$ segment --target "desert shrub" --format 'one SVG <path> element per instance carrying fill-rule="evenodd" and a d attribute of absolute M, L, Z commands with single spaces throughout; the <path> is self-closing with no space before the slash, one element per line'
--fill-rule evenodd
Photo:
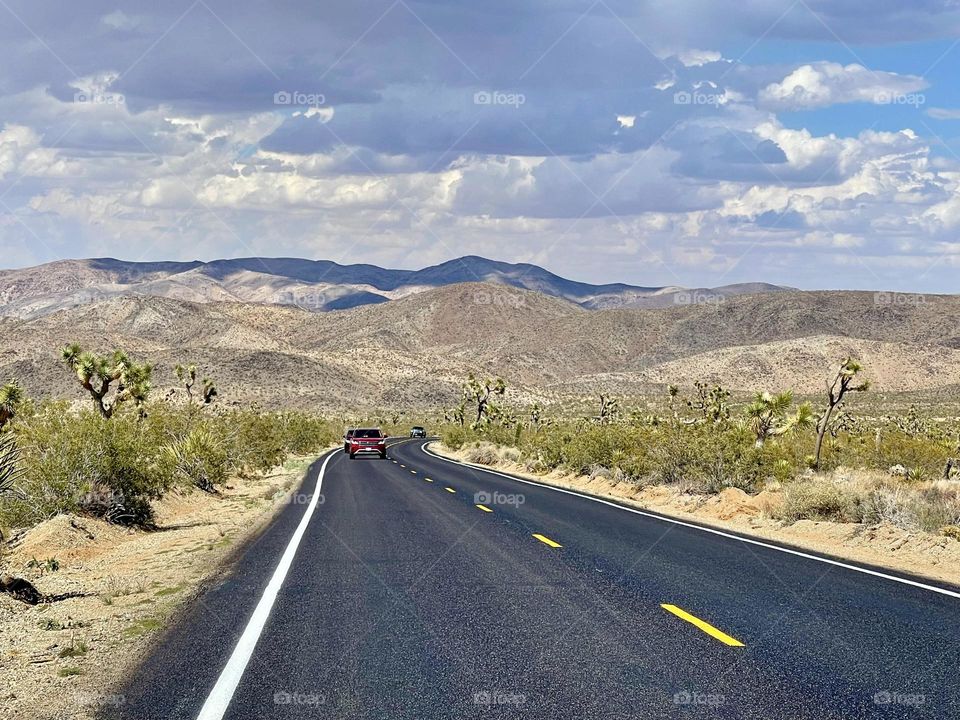
<path fill-rule="evenodd" d="M 900 527 L 910 529 L 914 527 L 913 517 L 907 510 L 908 498 L 908 492 L 902 488 L 882 485 L 871 489 L 856 498 L 854 502 L 854 514 L 857 521 L 869 524 L 885 522 Z"/>
<path fill-rule="evenodd" d="M 778 517 L 789 522 L 804 518 L 858 522 L 885 522 L 913 530 L 935 530 L 960 524 L 957 496 L 929 482 L 941 476 L 947 458 L 958 456 L 956 421 L 925 422 L 919 430 L 897 418 L 885 418 L 877 424 L 855 423 L 824 439 L 820 469 L 835 470 L 841 466 L 886 472 L 893 466 L 903 466 L 902 477 L 892 478 L 885 484 L 872 477 L 868 483 L 839 483 L 821 476 L 800 477 L 813 462 L 816 434 L 809 427 L 769 437 L 759 447 L 749 424 L 740 417 L 714 422 L 678 417 L 634 416 L 631 420 L 601 424 L 586 420 L 554 420 L 516 432 L 516 425 L 499 426 L 495 423 L 476 430 L 454 424 L 441 431 L 448 447 L 466 447 L 478 442 L 492 444 L 472 451 L 476 462 L 493 462 L 505 458 L 514 459 L 530 471 L 541 473 L 557 469 L 576 474 L 642 484 L 670 484 L 689 492 L 714 493 L 731 486 L 755 493 L 773 481 L 783 486 L 786 499 Z"/>
<path fill-rule="evenodd" d="M 905 431 L 894 422 L 887 422 L 871 430 L 853 433 L 843 432 L 835 438 L 827 437 L 821 464 L 821 469 L 833 469 L 841 465 L 883 470 L 896 466 L 903 466 L 906 471 L 905 475 L 917 480 L 924 478 L 931 479 L 939 477 L 948 457 L 956 455 L 956 435 L 939 426 L 930 426 L 928 434 L 918 434 Z"/>
<path fill-rule="evenodd" d="M 62 512 L 90 513 L 121 524 L 145 524 L 153 518 L 149 500 L 158 498 L 171 486 L 173 479 L 161 457 L 161 445 L 149 425 L 138 420 L 136 413 L 121 412 L 108 419 L 88 409 L 72 413 L 59 406 L 51 406 L 16 427 L 21 455 L 22 474 L 14 490 L 0 498 L 0 520 L 10 526 L 30 525 Z"/>
<path fill-rule="evenodd" d="M 602 465 L 596 464 L 591 467 L 589 472 L 587 475 L 589 480 L 594 480 L 599 478 L 604 479 L 610 479 L 613 477 L 613 473 L 610 468 L 608 468 Z"/>
<path fill-rule="evenodd" d="M 701 492 L 714 492 L 732 486 L 750 490 L 758 489 L 768 477 L 775 477 L 774 464 L 782 459 L 780 476 L 792 475 L 797 465 L 796 452 L 784 450 L 773 441 L 758 449 L 749 430 L 734 424 L 706 425 L 599 424 L 582 421 L 553 425 L 522 434 L 519 447 L 506 442 L 495 443 L 489 439 L 496 436 L 495 427 L 479 432 L 454 426 L 443 429 L 444 443 L 451 447 L 463 447 L 472 442 L 481 442 L 480 449 L 470 450 L 477 458 L 474 462 L 489 464 L 501 459 L 521 463 L 531 471 L 542 472 L 557 469 L 580 475 L 596 475 L 601 467 L 613 479 L 638 483 L 663 483 L 676 484 Z"/>
<path fill-rule="evenodd" d="M 272 413 L 246 409 L 226 411 L 211 415 L 206 420 L 206 424 L 223 443 L 228 473 L 250 476 L 265 472 L 284 463 L 290 454 L 299 455 L 313 453 L 336 442 L 339 435 L 331 423 L 321 418 L 298 412 Z"/>
<path fill-rule="evenodd" d="M 243 410 L 233 412 L 220 420 L 228 420 L 232 428 L 230 435 L 232 442 L 230 458 L 232 467 L 242 476 L 250 476 L 282 464 L 288 456 L 288 449 L 280 416 L 272 413 L 258 413 L 252 410 Z"/>
<path fill-rule="evenodd" d="M 901 465 L 907 468 L 909 479 L 919 479 L 919 475 L 930 477 L 939 477 L 947 458 L 953 454 L 953 447 L 945 439 L 926 436 L 911 436 L 898 429 L 896 430 L 881 431 L 880 443 L 873 442 L 874 461 L 873 466 L 879 468 L 887 468 L 894 465 Z"/>
<path fill-rule="evenodd" d="M 714 493 L 728 487 L 735 487 L 748 491 L 757 491 L 772 473 L 774 451 L 771 445 L 757 447 L 750 429 L 734 425 L 716 427 L 711 425 L 669 428 L 652 450 L 654 482 L 678 485 L 689 491 Z"/>
<path fill-rule="evenodd" d="M 507 446 L 514 445 L 517 438 L 515 426 L 497 423 L 490 423 L 482 426 L 476 431 L 478 437 L 499 446 Z"/>
<path fill-rule="evenodd" d="M 852 493 L 841 488 L 832 481 L 821 479 L 803 479 L 790 484 L 784 488 L 783 501 L 776 513 L 775 517 L 786 522 L 795 522 L 802 519 L 819 520 L 827 520 L 841 522 L 855 521 L 859 519 L 856 498 Z"/>
<path fill-rule="evenodd" d="M 886 522 L 907 530 L 935 532 L 947 527 L 960 523 L 960 499 L 955 491 L 942 489 L 935 486 L 919 489 L 886 486 L 872 490 L 861 504 L 860 521 L 868 523 Z"/>
<path fill-rule="evenodd" d="M 538 433 L 530 442 L 527 453 L 534 458 L 537 466 L 544 470 L 551 470 L 559 467 L 564 464 L 566 453 L 566 448 L 573 438 L 573 433 L 569 428 L 558 426 Z"/>
<path fill-rule="evenodd" d="M 933 486 L 922 490 L 918 493 L 918 505 L 916 511 L 919 527 L 924 530 L 932 531 L 960 524 L 960 493 L 955 489 L 944 489 Z"/>
<path fill-rule="evenodd" d="M 12 490 L 0 494 L 0 526 L 26 527 L 63 512 L 86 514 L 123 524 L 149 525 L 153 518 L 151 503 L 172 487 L 214 489 L 232 475 L 264 472 L 281 464 L 291 453 L 308 454 L 332 443 L 336 435 L 328 421 L 302 413 L 262 413 L 251 410 L 231 410 L 205 414 L 159 402 L 139 408 L 121 409 L 108 418 L 87 408 L 76 411 L 61 403 L 50 403 L 14 421 L 12 431 L 19 449 L 18 474 Z"/>
<path fill-rule="evenodd" d="M 622 454 L 627 447 L 633 443 L 620 432 L 621 428 L 614 432 L 608 427 L 596 425 L 589 425 L 583 427 L 579 432 L 572 434 L 563 454 L 562 465 L 572 472 L 582 475 L 589 474 L 591 467 L 598 465 L 611 466 L 615 463 L 613 459 L 618 453 Z"/>
<path fill-rule="evenodd" d="M 458 450 L 463 446 L 467 439 L 467 432 L 465 428 L 459 425 L 452 425 L 443 426 L 440 434 L 441 440 L 444 445 L 454 450 Z"/>
<path fill-rule="evenodd" d="M 280 424 L 284 443 L 287 451 L 295 455 L 302 455 L 315 452 L 337 440 L 339 434 L 326 419 L 300 412 L 286 412 L 278 415 L 277 419 Z"/>

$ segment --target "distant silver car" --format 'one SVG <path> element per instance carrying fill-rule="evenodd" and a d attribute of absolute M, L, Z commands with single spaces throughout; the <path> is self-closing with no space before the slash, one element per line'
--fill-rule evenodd
<path fill-rule="evenodd" d="M 421 426 L 413 426 L 410 431 L 410 438 L 426 438 L 427 434 L 425 428 Z"/>

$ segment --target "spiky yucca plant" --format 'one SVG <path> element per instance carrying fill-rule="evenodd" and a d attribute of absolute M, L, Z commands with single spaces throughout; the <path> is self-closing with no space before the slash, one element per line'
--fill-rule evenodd
<path fill-rule="evenodd" d="M 695 381 L 696 399 L 687 399 L 687 405 L 690 409 L 698 411 L 701 415 L 703 420 L 718 423 L 728 420 L 730 416 L 730 411 L 727 403 L 732 393 L 718 385 L 710 389 L 706 383 Z M 672 406 L 675 386 L 668 386 L 668 390 L 671 394 L 671 408 Z"/>
<path fill-rule="evenodd" d="M 773 436 L 785 434 L 799 429 L 811 427 L 813 423 L 813 411 L 808 403 L 801 404 L 794 414 L 787 414 L 793 402 L 793 391 L 786 391 L 775 394 L 767 392 L 758 393 L 751 404 L 747 406 L 746 412 L 750 420 L 750 426 L 756 437 L 756 444 L 759 448 L 768 439 Z"/>
<path fill-rule="evenodd" d="M 226 483 L 228 457 L 223 441 L 206 428 L 196 427 L 184 438 L 165 449 L 177 475 L 182 479 L 206 492 L 214 492 L 217 486 Z"/>
<path fill-rule="evenodd" d="M 14 380 L 0 387 L 0 430 L 15 417 L 23 400 L 24 396 L 23 392 L 19 384 Z"/>

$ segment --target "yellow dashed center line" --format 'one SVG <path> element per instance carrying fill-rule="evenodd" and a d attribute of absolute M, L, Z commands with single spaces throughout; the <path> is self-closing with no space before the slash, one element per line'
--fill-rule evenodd
<path fill-rule="evenodd" d="M 745 644 L 730 636 L 704 621 L 694 616 L 680 608 L 671 604 L 661 604 L 661 607 L 676 616 L 692 624 L 704 632 L 725 644 L 730 646 L 743 647 Z"/>
<path fill-rule="evenodd" d="M 536 533 L 531 535 L 538 540 L 551 547 L 556 548 L 561 548 L 562 545 L 541 534 Z"/>
<path fill-rule="evenodd" d="M 433 480 L 430 478 L 425 478 L 426 483 L 427 482 L 431 482 L 432 484 Z"/>
<path fill-rule="evenodd" d="M 456 492 L 453 488 L 447 487 L 445 489 L 447 492 L 454 493 Z"/>
<path fill-rule="evenodd" d="M 476 507 L 481 510 L 488 513 L 492 513 L 494 511 L 493 510 L 481 504 L 476 504 Z"/>

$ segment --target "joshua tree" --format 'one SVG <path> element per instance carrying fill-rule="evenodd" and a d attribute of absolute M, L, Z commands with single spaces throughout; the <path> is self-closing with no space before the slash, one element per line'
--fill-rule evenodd
<path fill-rule="evenodd" d="M 23 392 L 19 384 L 14 380 L 0 387 L 0 430 L 13 419 L 17 413 L 23 400 Z"/>
<path fill-rule="evenodd" d="M 943 480 L 950 480 L 953 470 L 959 466 L 960 466 L 960 462 L 957 456 L 960 456 L 960 438 L 959 436 L 955 448 L 955 456 L 953 457 L 947 458 L 942 477 Z"/>
<path fill-rule="evenodd" d="M 499 413 L 500 409 L 496 402 L 496 397 L 505 395 L 506 383 L 502 378 L 480 380 L 471 372 L 463 388 L 463 400 L 471 405 L 476 404 L 476 415 L 472 427 L 476 428 L 496 417 Z"/>
<path fill-rule="evenodd" d="M 219 394 L 219 392 L 212 379 L 208 378 L 203 379 L 202 393 L 201 397 L 204 405 L 210 405 Z"/>
<path fill-rule="evenodd" d="M 543 410 L 539 403 L 534 403 L 530 411 L 529 419 L 530 421 L 530 425 L 536 429 L 540 428 L 542 421 L 542 412 Z"/>
<path fill-rule="evenodd" d="M 795 414 L 787 416 L 788 411 L 793 402 L 793 395 L 790 390 L 774 395 L 767 392 L 758 393 L 752 403 L 746 407 L 746 412 L 750 419 L 751 428 L 756 435 L 756 446 L 760 447 L 772 436 L 785 434 L 794 430 L 813 426 L 813 414 L 810 406 L 807 402 L 799 406 Z"/>
<path fill-rule="evenodd" d="M 449 422 L 454 422 L 460 425 L 462 428 L 465 424 L 466 400 L 462 400 L 456 407 L 444 412 L 444 419 Z"/>
<path fill-rule="evenodd" d="M 694 383 L 698 398 L 694 400 L 688 400 L 687 404 L 690 409 L 700 412 L 704 420 L 718 422 L 729 419 L 730 414 L 727 402 L 731 394 L 728 390 L 723 389 L 720 385 L 708 390 L 707 384 L 698 381 Z"/>
<path fill-rule="evenodd" d="M 906 417 L 896 416 L 890 417 L 889 421 L 905 434 L 912 437 L 925 434 L 930 432 L 930 425 L 926 419 L 922 417 L 916 405 L 911 403 Z"/>
<path fill-rule="evenodd" d="M 197 367 L 194 363 L 186 366 L 181 364 L 177 364 L 174 369 L 178 379 L 183 385 L 189 400 L 191 405 L 193 401 L 193 388 L 196 383 L 197 377 Z M 219 393 L 212 379 L 205 377 L 202 382 L 200 401 L 203 405 L 210 405 Z"/>
<path fill-rule="evenodd" d="M 0 495 L 10 490 L 18 475 L 20 470 L 19 465 L 19 452 L 13 436 L 9 434 L 0 435 Z"/>
<path fill-rule="evenodd" d="M 860 429 L 860 422 L 844 408 L 844 403 L 841 402 L 836 409 L 836 413 L 833 420 L 830 424 L 828 431 L 832 438 L 836 438 L 843 432 L 857 433 Z"/>
<path fill-rule="evenodd" d="M 819 468 L 824 437 L 830 427 L 833 414 L 835 410 L 841 403 L 847 392 L 862 392 L 869 389 L 870 385 L 869 380 L 864 380 L 858 384 L 854 384 L 856 377 L 863 369 L 859 362 L 849 357 L 842 361 L 838 371 L 832 383 L 827 385 L 827 396 L 828 404 L 817 424 L 817 438 L 813 466 L 814 470 Z"/>
<path fill-rule="evenodd" d="M 108 356 L 99 356 L 92 352 L 83 350 L 79 344 L 74 343 L 65 347 L 62 352 L 62 359 L 76 374 L 81 385 L 90 395 L 96 408 L 104 418 L 110 418 L 118 407 L 125 402 L 132 401 L 136 407 L 141 407 L 148 397 L 151 387 L 152 365 L 134 363 L 126 353 L 118 349 Z M 114 396 L 109 397 L 110 388 L 116 383 Z"/>
<path fill-rule="evenodd" d="M 595 419 L 599 424 L 608 424 L 614 421 L 620 412 L 620 401 L 616 399 L 601 393 L 599 396 L 600 402 L 599 412 Z"/>

